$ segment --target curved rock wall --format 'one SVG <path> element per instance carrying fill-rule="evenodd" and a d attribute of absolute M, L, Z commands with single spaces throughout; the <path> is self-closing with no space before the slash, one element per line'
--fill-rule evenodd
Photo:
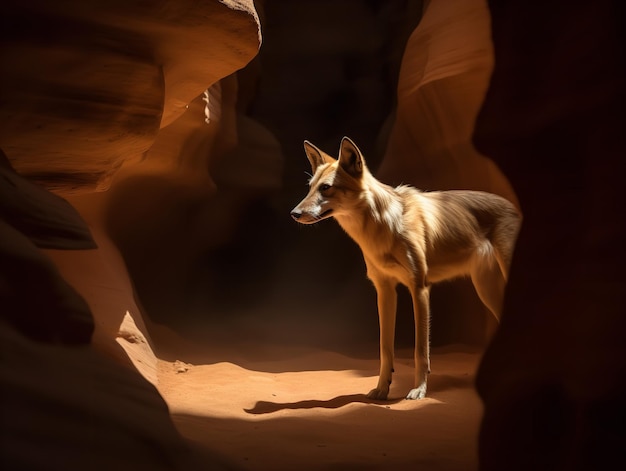
<path fill-rule="evenodd" d="M 116 466 L 149 466 L 153 469 L 224 469 L 213 456 L 200 456 L 177 434 L 166 405 L 152 383 L 156 383 L 156 360 L 123 259 L 103 228 L 111 192 L 94 193 L 133 175 L 158 172 L 181 180 L 180 186 L 205 195 L 213 190 L 208 167 L 237 143 L 234 79 L 225 79 L 222 89 L 233 88 L 213 101 L 214 119 L 207 125 L 202 92 L 244 66 L 256 55 L 260 42 L 259 22 L 252 1 L 75 1 L 3 1 L 0 19 L 0 150 L 0 284 L 2 364 L 0 368 L 3 426 L 2 463 L 14 469 L 109 469 Z M 32 181 L 67 198 L 73 205 L 35 185 Z"/>
<path fill-rule="evenodd" d="M 406 182 L 425 190 L 463 188 L 487 191 L 501 195 L 516 203 L 515 194 L 504 176 L 491 161 L 476 150 L 471 141 L 476 116 L 486 92 L 493 67 L 493 51 L 489 32 L 490 18 L 485 0 L 433 0 L 427 3 L 421 22 L 408 39 L 400 70 L 397 97 L 397 110 L 383 162 L 377 172 L 379 178 L 395 183 Z"/>
<path fill-rule="evenodd" d="M 169 198 L 173 215 L 191 200 L 205 202 L 216 190 L 209 170 L 237 143 L 236 111 L 237 82 L 232 74 L 256 56 L 260 42 L 259 20 L 251 2 L 92 2 L 85 4 L 69 1 L 51 3 L 35 1 L 6 3 L 3 18 L 5 24 L 0 58 L 7 67 L 1 77 L 0 146 L 7 154 L 9 163 L 23 176 L 65 196 L 79 209 L 96 235 L 101 249 L 92 253 L 50 253 L 68 281 L 86 293 L 96 320 L 95 341 L 111 352 L 119 351 L 114 339 L 126 311 L 130 311 L 147 336 L 133 296 L 132 281 L 115 276 L 133 254 L 123 252 L 124 262 L 116 254 L 104 227 L 121 228 L 118 232 L 145 235 L 142 231 L 149 219 L 150 210 Z M 202 93 L 210 87 L 212 115 L 207 124 Z M 100 302 L 102 292 L 92 286 L 107 287 L 120 296 L 107 297 L 111 302 Z M 171 222 L 165 207 L 159 207 L 162 227 Z M 107 189 L 113 180 L 118 184 L 109 192 L 87 195 L 89 191 Z M 163 184 L 151 194 L 151 178 Z"/>
<path fill-rule="evenodd" d="M 251 2 L 209 2 L 154 0 L 143 2 L 98 0 L 89 2 L 32 0 L 18 1 L 3 2 L 0 61 L 6 65 L 0 78 L 0 145 L 17 171 L 51 189 L 67 194 L 107 189 L 115 173 L 124 162 L 140 160 L 152 145 L 160 129 L 174 122 L 207 87 L 246 64 L 257 52 L 260 40 L 255 11 Z"/>

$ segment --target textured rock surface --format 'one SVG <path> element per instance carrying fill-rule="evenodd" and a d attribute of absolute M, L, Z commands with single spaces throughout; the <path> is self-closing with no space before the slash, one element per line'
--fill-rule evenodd
<path fill-rule="evenodd" d="M 203 201 L 216 190 L 208 171 L 237 141 L 235 109 L 237 83 L 234 77 L 217 82 L 245 65 L 257 52 L 260 42 L 259 23 L 252 2 L 164 2 L 90 2 L 86 4 L 68 1 L 51 4 L 34 0 L 4 4 L 1 59 L 7 65 L 0 79 L 0 144 L 12 165 L 22 175 L 66 196 L 106 188 L 119 168 L 126 162 L 125 173 L 120 174 L 117 181 L 148 174 L 163 183 L 149 203 L 151 209 L 162 195 L 176 194 L 176 188 L 184 189 L 182 199 L 190 193 Z M 108 195 L 71 200 L 97 231 L 107 256 L 99 250 L 88 253 L 49 252 L 72 285 L 80 287 L 96 318 L 95 341 L 111 352 L 119 350 L 113 343 L 125 312 L 139 313 L 132 297 L 132 283 L 114 274 L 125 265 L 101 228 L 103 216 L 111 213 Z M 48 240 L 53 234 L 44 233 L 44 222 L 60 231 L 63 211 L 74 210 L 59 198 L 48 194 L 45 204 L 32 204 L 26 197 L 45 193 L 32 186 L 8 182 L 3 191 L 2 217 L 27 223 L 28 219 L 15 217 L 24 206 L 39 219 L 32 235 Z M 132 180 L 133 188 L 123 205 L 132 208 L 139 195 L 152 196 L 146 187 Z M 207 125 L 202 92 L 211 86 L 211 118 Z M 106 303 L 98 302 L 102 289 L 118 293 Z M 144 209 L 130 223 L 141 233 L 141 217 L 148 218 Z M 68 231 L 76 232 L 79 225 L 69 227 L 56 239 L 67 240 Z M 61 247 L 57 241 L 51 248 L 78 248 L 75 243 Z M 122 210 L 116 219 L 124 222 Z"/>
<path fill-rule="evenodd" d="M 592 9 L 579 2 L 550 2 L 539 14 L 526 1 L 495 2 L 491 3 L 496 64 L 493 79 L 477 123 L 475 138 L 478 148 L 495 159 L 510 177 L 526 216 L 513 263 L 501 326 L 481 365 L 477 386 L 485 405 L 480 448 L 481 470 L 548 470 L 621 469 L 626 463 L 626 345 L 622 334 L 626 331 L 625 266 L 626 215 L 623 202 L 626 147 L 626 65 L 624 23 L 626 17 L 623 2 L 596 1 Z"/>
<path fill-rule="evenodd" d="M 83 2 L 64 0 L 52 3 L 42 0 L 10 1 L 3 3 L 0 61 L 4 66 L 0 81 L 0 145 L 18 172 L 51 188 L 66 193 L 107 189 L 113 175 L 124 162 L 139 160 L 152 145 L 159 129 L 173 122 L 185 112 L 186 106 L 212 84 L 246 64 L 256 53 L 259 45 L 259 34 L 252 2 L 240 1 L 172 2 L 165 0 L 138 1 L 102 0 Z"/>
<path fill-rule="evenodd" d="M 2 306 L 2 320 L 9 323 L 27 337 L 44 342 L 74 344 L 86 344 L 90 342 L 94 328 L 94 322 L 86 301 L 60 275 L 58 269 L 50 259 L 42 254 L 31 240 L 12 226 L 0 219 L 0 260 L 2 267 L 0 274 L 0 302 Z"/>
<path fill-rule="evenodd" d="M 0 450 L 3 466 L 7 469 L 50 470 L 70 470 L 91 469 L 104 471 L 114 469 L 194 470 L 217 470 L 228 469 L 216 458 L 196 451 L 180 438 L 168 414 L 167 406 L 154 387 L 133 371 L 121 367 L 117 363 L 88 346 L 73 347 L 45 344 L 28 340 L 11 329 L 4 326 L 0 329 L 0 383 L 2 388 Z"/>
<path fill-rule="evenodd" d="M 57 268 L 49 258 L 42 254 L 39 248 L 63 249 L 93 249 L 97 246 L 86 224 L 75 209 L 65 200 L 24 179 L 13 170 L 0 149 L 0 266 L 0 302 L 2 306 L 2 318 L 29 338 L 51 343 L 86 344 L 90 342 L 94 328 L 94 323 L 87 302 L 60 275 Z"/>
<path fill-rule="evenodd" d="M 136 168 L 128 174 L 178 171 L 212 190 L 208 169 L 212 154 L 189 160 L 181 149 L 197 149 L 214 141 L 229 113 L 234 117 L 234 104 L 216 100 L 211 104 L 221 117 L 206 125 L 202 92 L 247 63 L 257 52 L 260 41 L 258 20 L 252 1 L 96 1 L 86 2 L 4 1 L 1 8 L 0 147 L 3 151 L 0 178 L 0 285 L 2 362 L 0 372 L 2 387 L 2 462 L 13 469 L 98 469 L 149 467 L 153 469 L 224 469 L 211 457 L 199 457 L 179 436 L 169 419 L 167 407 L 157 390 L 134 369 L 156 384 L 156 359 L 121 255 L 101 228 L 107 199 L 102 192 L 88 196 L 84 193 L 106 189 L 123 164 Z M 22 176 L 64 196 L 72 204 L 25 181 Z M 162 148 L 154 147 L 163 131 L 171 133 Z M 236 143 L 236 134 L 231 131 L 221 141 Z M 179 186 L 192 185 L 183 177 Z M 44 254 L 36 246 L 48 248 Z"/>
<path fill-rule="evenodd" d="M 408 40 L 399 74 L 397 110 L 383 162 L 377 173 L 377 177 L 393 183 L 409 183 L 425 190 L 463 188 L 487 191 L 502 195 L 515 203 L 516 197 L 505 177 L 490 160 L 476 151 L 471 141 L 476 116 L 485 95 L 493 67 L 493 51 L 489 32 L 490 18 L 485 0 L 434 0 L 428 3 L 420 23 Z"/>

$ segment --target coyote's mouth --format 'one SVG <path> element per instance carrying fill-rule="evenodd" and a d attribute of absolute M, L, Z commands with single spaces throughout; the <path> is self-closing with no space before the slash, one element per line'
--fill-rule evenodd
<path fill-rule="evenodd" d="M 318 216 L 318 220 L 321 220 L 326 218 L 330 216 L 333 211 L 333 209 L 328 209 L 322 213 Z"/>

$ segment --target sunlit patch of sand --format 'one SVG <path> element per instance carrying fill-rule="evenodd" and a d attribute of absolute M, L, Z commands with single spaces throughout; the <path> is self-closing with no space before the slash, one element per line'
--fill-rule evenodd
<path fill-rule="evenodd" d="M 434 353 L 429 397 L 420 401 L 406 401 L 404 396 L 412 384 L 413 370 L 409 350 L 398 355 L 389 401 L 374 401 L 367 399 L 366 394 L 377 382 L 378 359 L 352 358 L 332 352 L 311 349 L 296 357 L 286 355 L 284 360 L 249 360 L 194 364 L 159 361 L 159 390 L 168 403 L 174 422 L 183 436 L 220 454 L 244 469 L 352 469 L 414 469 L 416 465 L 433 466 L 425 469 L 468 471 L 476 468 L 476 445 L 481 406 L 473 388 L 473 377 L 479 356 L 460 347 Z M 248 357 L 254 347 L 242 346 Z"/>

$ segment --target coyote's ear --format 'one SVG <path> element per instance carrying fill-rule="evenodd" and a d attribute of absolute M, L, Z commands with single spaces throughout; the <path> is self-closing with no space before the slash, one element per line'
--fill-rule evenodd
<path fill-rule="evenodd" d="M 339 164 L 347 173 L 354 177 L 359 178 L 363 174 L 364 159 L 361 152 L 353 141 L 349 137 L 344 137 L 341 142 L 339 157 Z"/>
<path fill-rule="evenodd" d="M 333 163 L 335 160 L 308 141 L 306 139 L 304 142 L 304 148 L 312 169 L 312 173 L 314 174 L 319 166 L 325 163 Z"/>

